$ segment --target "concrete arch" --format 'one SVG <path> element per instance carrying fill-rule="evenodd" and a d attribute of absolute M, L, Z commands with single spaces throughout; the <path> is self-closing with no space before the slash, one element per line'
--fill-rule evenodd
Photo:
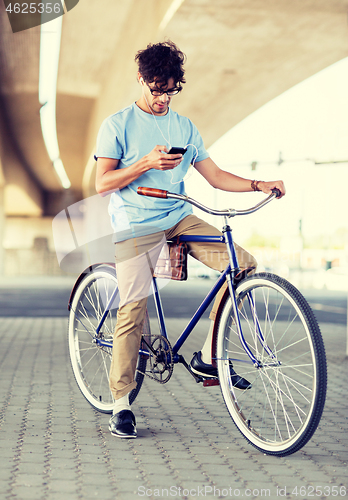
<path fill-rule="evenodd" d="M 104 118 L 137 98 L 138 90 L 135 75 L 134 53 L 148 43 L 169 38 L 173 39 L 187 55 L 187 81 L 184 92 L 172 103 L 175 109 L 191 118 L 198 125 L 207 147 L 235 124 L 267 102 L 299 82 L 348 55 L 347 0 L 241 0 L 231 2 L 202 0 L 127 0 L 104 0 L 102 6 L 91 0 L 84 0 L 64 15 L 57 92 L 57 121 L 58 141 L 62 159 L 72 183 L 72 190 L 75 198 L 81 197 L 83 185 L 93 192 L 93 169 L 87 169 L 94 148 L 97 131 Z M 16 137 L 22 159 L 32 174 L 36 188 L 29 192 L 41 191 L 41 209 L 50 214 L 64 200 L 59 201 L 61 189 L 45 150 L 39 125 L 38 80 L 39 27 L 13 34 L 10 27 L 3 4 L 0 4 L 0 65 L 1 69 L 0 94 L 8 119 L 5 127 Z M 169 11 L 174 15 L 169 19 L 165 16 Z"/>

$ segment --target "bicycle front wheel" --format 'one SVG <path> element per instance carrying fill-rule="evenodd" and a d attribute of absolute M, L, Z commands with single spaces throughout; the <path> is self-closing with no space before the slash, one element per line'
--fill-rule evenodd
<path fill-rule="evenodd" d="M 113 334 L 116 326 L 119 301 L 118 289 L 115 269 L 111 266 L 104 265 L 93 269 L 83 277 L 77 288 L 71 301 L 69 318 L 68 335 L 69 350 L 72 368 L 78 386 L 84 396 L 91 405 L 99 411 L 105 413 L 111 413 L 114 405 L 114 399 L 109 387 L 109 375 L 112 353 Z M 137 385 L 129 394 L 130 404 L 134 401 L 141 387 L 143 381 L 147 360 L 146 356 L 139 355 L 135 378 Z M 150 332 L 149 317 L 146 314 L 143 331 L 147 336 Z M 100 329 L 99 327 L 103 316 L 105 316 Z"/>
<path fill-rule="evenodd" d="M 327 375 L 325 351 L 320 331 L 313 313 L 305 299 L 295 287 L 285 280 L 277 276 L 265 273 L 261 273 L 245 279 L 238 286 L 236 292 L 243 337 L 254 359 L 252 360 L 242 345 L 237 330 L 230 297 L 226 302 L 222 311 L 218 328 L 217 349 L 217 364 L 222 394 L 228 410 L 235 424 L 244 437 L 255 447 L 266 454 L 281 456 L 292 454 L 305 445 L 312 436 L 318 425 L 323 411 L 326 393 Z M 253 385 L 250 389 L 243 391 L 237 390 L 232 384 L 230 370 L 231 362 L 236 373 L 245 378 Z"/>

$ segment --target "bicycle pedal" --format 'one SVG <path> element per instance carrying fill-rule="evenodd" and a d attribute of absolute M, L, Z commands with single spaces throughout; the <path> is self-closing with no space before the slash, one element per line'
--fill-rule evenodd
<path fill-rule="evenodd" d="M 205 379 L 203 382 L 203 387 L 207 387 L 220 385 L 219 379 L 215 379 L 216 378 L 212 379 Z"/>

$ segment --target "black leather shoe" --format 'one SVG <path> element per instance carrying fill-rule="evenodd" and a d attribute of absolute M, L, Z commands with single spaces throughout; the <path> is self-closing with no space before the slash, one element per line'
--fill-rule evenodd
<path fill-rule="evenodd" d="M 191 371 L 196 374 L 204 378 L 218 378 L 218 370 L 210 364 L 204 363 L 201 358 L 201 351 L 195 353 L 191 361 L 190 366 Z M 249 389 L 252 387 L 251 383 L 236 373 L 233 368 L 233 365 L 230 361 L 230 370 L 232 385 L 238 389 L 243 390 Z"/>
<path fill-rule="evenodd" d="M 132 411 L 128 410 L 123 410 L 112 416 L 109 422 L 109 429 L 112 435 L 122 438 L 137 438 L 136 424 L 135 417 Z"/>

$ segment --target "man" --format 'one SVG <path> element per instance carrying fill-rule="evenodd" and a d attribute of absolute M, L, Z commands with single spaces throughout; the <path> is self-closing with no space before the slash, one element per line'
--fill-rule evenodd
<path fill-rule="evenodd" d="M 186 57 L 171 41 L 150 45 L 144 50 L 138 52 L 135 59 L 138 64 L 137 78 L 141 89 L 141 95 L 138 101 L 106 119 L 102 125 L 97 140 L 97 162 L 96 189 L 101 196 L 112 192 L 109 210 L 115 235 L 116 270 L 120 293 L 120 304 L 114 338 L 113 353 L 110 374 L 110 388 L 115 399 L 115 405 L 109 427 L 112 434 L 119 437 L 136 438 L 135 418 L 129 405 L 128 394 L 136 385 L 134 378 L 152 271 L 164 242 L 183 234 L 220 235 L 219 231 L 193 215 L 191 205 L 182 201 L 142 197 L 136 194 L 138 186 L 158 188 L 181 194 L 185 193 L 183 179 L 192 162 L 198 172 L 215 188 L 233 192 L 263 191 L 268 194 L 275 188 L 279 189 L 282 197 L 286 192 L 282 181 L 258 182 L 238 177 L 219 168 L 212 160 L 204 147 L 203 141 L 197 129 L 190 120 L 172 111 L 169 106 L 173 96 L 180 92 L 185 81 L 183 65 Z M 190 255 L 221 272 L 228 262 L 224 243 L 189 243 Z M 203 347 L 191 360 L 191 370 L 205 378 L 217 376 L 217 370 L 211 365 L 211 347 L 212 325 Z M 242 269 L 256 268 L 256 260 L 240 247 L 236 246 L 239 263 Z M 232 383 L 238 388 L 244 390 L 251 387 L 248 381 L 238 376 L 231 367 Z M 171 147 L 188 147 L 185 155 L 167 154 Z M 223 289 L 216 299 L 210 317 L 213 324 L 217 308 L 222 295 Z"/>

